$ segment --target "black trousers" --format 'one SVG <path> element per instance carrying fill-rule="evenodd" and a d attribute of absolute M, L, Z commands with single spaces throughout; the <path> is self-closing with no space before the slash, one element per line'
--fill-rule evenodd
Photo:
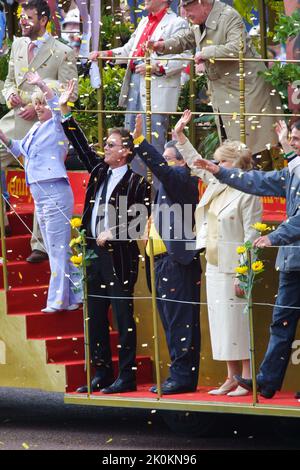
<path fill-rule="evenodd" d="M 119 281 L 114 271 L 111 254 L 105 249 L 97 247 L 95 242 L 91 247 L 98 256 L 87 269 L 88 281 L 88 301 L 89 319 L 90 351 L 92 363 L 97 369 L 97 374 L 105 376 L 112 374 L 112 357 L 110 345 L 109 323 L 108 316 L 109 306 L 111 305 L 117 322 L 117 326 L 119 334 L 118 348 L 119 360 L 119 376 L 122 380 L 127 381 L 135 380 L 136 374 L 136 325 L 133 316 L 133 299 L 120 299 L 120 297 L 133 297 L 133 286 L 123 286 Z"/>
<path fill-rule="evenodd" d="M 181 385 L 186 386 L 196 387 L 198 381 L 200 354 L 200 285 L 201 271 L 199 259 L 194 260 L 188 265 L 183 265 L 172 260 L 170 256 L 167 255 L 155 260 L 156 291 L 157 289 L 157 304 L 161 319 L 164 329 L 170 357 L 171 358 L 170 377 Z"/>

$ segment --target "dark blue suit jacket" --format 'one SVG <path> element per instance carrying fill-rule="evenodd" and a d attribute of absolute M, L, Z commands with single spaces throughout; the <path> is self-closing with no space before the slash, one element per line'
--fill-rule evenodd
<path fill-rule="evenodd" d="M 184 265 L 189 265 L 198 254 L 198 250 L 195 250 L 195 243 L 188 240 L 195 240 L 195 236 L 193 232 L 194 224 L 194 213 L 199 200 L 198 183 L 198 178 L 191 176 L 188 166 L 181 167 L 169 166 L 163 157 L 154 147 L 144 140 L 139 147 L 139 155 L 155 176 L 159 179 L 160 183 L 155 201 L 154 214 L 154 223 L 159 234 L 165 243 L 168 253 L 173 260 Z"/>

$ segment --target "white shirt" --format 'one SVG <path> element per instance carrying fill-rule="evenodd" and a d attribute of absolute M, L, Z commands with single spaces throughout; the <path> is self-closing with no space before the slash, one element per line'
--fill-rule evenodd
<path fill-rule="evenodd" d="M 105 230 L 109 230 L 108 212 L 107 207 L 112 193 L 117 185 L 125 175 L 128 169 L 128 167 L 126 164 L 122 166 L 111 170 L 112 170 L 112 174 L 109 179 L 108 184 L 106 196 L 105 215 L 104 220 L 104 224 Z M 104 181 L 98 190 L 96 195 L 94 207 L 92 212 L 91 223 L 91 231 L 94 238 L 96 238 L 96 221 L 100 202 L 100 198 L 104 184 Z"/>

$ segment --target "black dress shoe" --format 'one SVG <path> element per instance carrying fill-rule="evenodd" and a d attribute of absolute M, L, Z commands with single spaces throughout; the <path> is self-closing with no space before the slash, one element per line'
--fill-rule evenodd
<path fill-rule="evenodd" d="M 295 393 L 295 397 L 296 399 L 300 399 L 300 391 L 299 391 Z"/>
<path fill-rule="evenodd" d="M 106 387 L 113 383 L 114 379 L 113 377 L 108 377 L 104 378 L 102 377 L 96 376 L 92 379 L 91 384 L 91 391 L 94 392 L 98 392 L 104 387 Z M 87 393 L 88 389 L 87 385 L 85 385 L 78 388 L 77 388 L 76 392 L 79 393 Z"/>
<path fill-rule="evenodd" d="M 33 250 L 30 256 L 26 258 L 26 261 L 30 263 L 38 263 L 43 261 L 48 260 L 48 254 L 39 250 Z"/>
<path fill-rule="evenodd" d="M 253 391 L 253 384 L 252 379 L 246 379 L 240 376 L 236 375 L 235 374 L 234 378 L 238 383 L 240 386 L 249 391 Z M 257 384 L 257 390 L 263 398 L 271 398 L 275 395 L 276 391 L 276 390 L 266 387 Z"/>
<path fill-rule="evenodd" d="M 161 389 L 161 393 L 164 395 L 168 395 L 175 394 L 192 392 L 196 391 L 196 387 L 195 386 L 187 385 L 183 385 L 173 380 L 170 380 L 163 383 Z M 157 386 L 150 387 L 150 391 L 153 393 L 157 393 Z"/>
<path fill-rule="evenodd" d="M 101 389 L 101 392 L 105 394 L 124 393 L 134 391 L 136 391 L 136 383 L 134 380 L 130 381 L 126 381 L 126 382 L 121 379 L 118 378 L 116 381 L 109 386 L 105 387 L 106 388 Z"/>

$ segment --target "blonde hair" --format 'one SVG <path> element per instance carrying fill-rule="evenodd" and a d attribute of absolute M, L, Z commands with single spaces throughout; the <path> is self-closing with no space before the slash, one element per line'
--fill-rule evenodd
<path fill-rule="evenodd" d="M 246 145 L 239 141 L 231 141 L 227 140 L 215 151 L 214 158 L 218 161 L 223 160 L 233 162 L 233 167 L 239 168 L 243 170 L 249 170 L 253 168 L 252 152 Z"/>
<path fill-rule="evenodd" d="M 44 94 L 41 90 L 36 90 L 31 96 L 32 104 L 34 105 L 36 101 L 39 101 L 41 103 L 46 103 L 46 100 Z"/>

